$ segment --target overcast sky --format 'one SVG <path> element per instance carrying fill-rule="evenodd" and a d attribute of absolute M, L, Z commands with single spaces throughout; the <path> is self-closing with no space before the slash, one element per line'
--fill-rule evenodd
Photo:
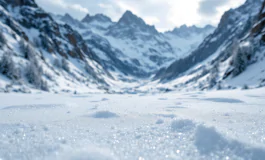
<path fill-rule="evenodd" d="M 203 26 L 207 24 L 217 25 L 223 13 L 228 9 L 237 7 L 243 4 L 247 0 L 35 0 L 42 8 L 49 12 L 59 14 L 70 13 L 74 17 L 78 19 L 82 19 L 87 13 L 93 15 L 97 13 L 102 13 L 108 16 L 114 20 L 112 21 L 117 21 L 122 15 L 126 10 L 131 10 L 135 14 L 139 16 L 145 20 L 148 24 L 155 25 L 158 30 L 163 31 L 167 30 L 171 30 L 175 27 L 178 27 L 184 24 L 188 25 L 188 26 L 192 25 Z"/>

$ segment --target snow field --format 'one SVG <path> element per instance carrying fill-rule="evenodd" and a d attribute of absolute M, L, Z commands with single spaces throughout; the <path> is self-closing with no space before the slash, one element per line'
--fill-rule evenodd
<path fill-rule="evenodd" d="M 4 160 L 26 159 L 59 159 L 80 160 L 84 159 L 101 160 L 124 159 L 132 160 L 137 159 L 231 159 L 263 159 L 265 153 L 264 112 L 263 107 L 265 103 L 264 89 L 257 89 L 244 91 L 240 90 L 232 91 L 181 93 L 135 95 L 107 95 L 103 94 L 75 95 L 34 94 L 30 95 L 16 94 L 0 94 L 1 103 L 0 108 L 0 158 Z"/>

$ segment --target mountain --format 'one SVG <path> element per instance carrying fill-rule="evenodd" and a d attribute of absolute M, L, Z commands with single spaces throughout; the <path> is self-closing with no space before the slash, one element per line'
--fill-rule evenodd
<path fill-rule="evenodd" d="M 87 14 L 82 21 L 84 23 L 91 23 L 95 22 L 108 23 L 112 23 L 112 20 L 108 17 L 103 14 L 97 14 L 93 16 L 91 16 L 88 14 Z"/>
<path fill-rule="evenodd" d="M 138 38 L 137 36 L 149 35 L 157 35 L 159 34 L 157 30 L 156 30 L 154 26 L 147 25 L 144 21 L 144 20 L 139 17 L 138 17 L 135 15 L 130 11 L 126 11 L 117 23 L 111 27 L 107 33 L 107 35 L 118 38 L 125 38 L 125 37 L 129 39 L 134 40 Z"/>
<path fill-rule="evenodd" d="M 1 46 L 0 56 L 1 60 L 0 79 L 0 91 L 8 92 L 13 91 L 26 92 L 34 90 L 42 90 L 54 92 L 65 92 L 78 90 L 80 92 L 103 92 L 112 90 L 118 90 L 129 87 L 141 85 L 149 80 L 150 76 L 159 70 L 168 66 L 175 60 L 188 56 L 190 52 L 201 42 L 203 37 L 211 33 L 213 29 L 209 27 L 208 29 L 187 30 L 194 41 L 173 33 L 161 33 L 153 26 L 146 24 L 144 20 L 130 11 L 126 11 L 119 20 L 118 22 L 113 22 L 110 18 L 103 14 L 87 15 L 80 21 L 74 18 L 70 14 L 60 15 L 54 15 L 46 12 L 37 5 L 34 0 L 18 0 L 14 1 L 0 0 L 1 9 L 0 26 L 1 31 L 0 38 Z"/>
<path fill-rule="evenodd" d="M 190 37 L 194 34 L 204 34 L 205 36 L 209 35 L 208 31 L 212 32 L 216 28 L 210 25 L 206 25 L 205 27 L 201 28 L 198 27 L 194 25 L 189 27 L 187 25 L 183 25 L 178 28 L 175 28 L 174 30 L 166 32 L 167 34 L 171 34 L 175 35 L 179 37 L 185 38 Z"/>
<path fill-rule="evenodd" d="M 172 45 L 170 46 L 176 47 L 178 47 L 174 49 L 180 49 L 182 52 L 182 54 L 179 53 L 179 57 L 182 58 L 183 58 L 189 55 L 189 53 L 196 49 L 205 38 L 209 35 L 214 32 L 215 29 L 216 28 L 210 25 L 206 25 L 205 27 L 201 28 L 194 26 L 194 25 L 189 27 L 185 25 L 183 25 L 178 28 L 176 28 L 171 31 L 167 31 L 165 34 L 166 38 L 167 36 L 168 42 Z"/>
<path fill-rule="evenodd" d="M 67 13 L 63 16 L 59 17 L 60 19 L 59 20 L 64 22 L 68 22 L 67 23 L 75 25 L 76 27 L 83 28 L 84 30 L 85 27 L 86 26 L 81 23 L 80 22 L 80 21 L 75 19 L 70 15 Z"/>
<path fill-rule="evenodd" d="M 161 68 L 167 66 L 175 60 L 181 58 L 202 41 L 203 34 L 198 32 L 191 35 L 197 40 L 193 41 L 176 35 L 174 36 L 158 32 L 154 26 L 151 26 L 145 23 L 144 20 L 134 14 L 130 11 L 126 11 L 119 20 L 118 22 L 114 22 L 105 15 L 99 14 L 92 16 L 87 14 L 81 22 L 88 27 L 84 30 L 79 28 L 74 28 L 79 31 L 87 42 L 88 46 L 100 56 L 101 60 L 99 60 L 106 69 L 110 69 L 110 72 L 118 70 L 126 76 L 143 77 L 148 77 Z M 70 22 L 64 21 L 69 25 L 73 26 Z M 213 31 L 210 27 L 208 34 Z"/>
<path fill-rule="evenodd" d="M 113 23 L 111 19 L 103 14 L 97 14 L 93 16 L 92 16 L 88 14 L 82 19 L 82 21 L 81 22 L 86 25 L 87 28 L 97 28 L 99 30 L 104 30 L 111 26 L 112 24 L 113 26 Z"/>
<path fill-rule="evenodd" d="M 113 47 L 119 49 L 125 56 L 121 57 L 129 63 L 134 65 L 144 72 L 151 73 L 155 71 L 164 65 L 165 67 L 170 62 L 172 58 L 176 57 L 177 53 L 173 50 L 171 45 L 167 41 L 163 34 L 159 33 L 154 26 L 147 25 L 143 20 L 135 15 L 131 11 L 126 11 L 117 23 L 108 28 L 108 30 L 102 36 L 106 37 L 110 43 Z"/>
<path fill-rule="evenodd" d="M 2 91 L 18 91 L 25 92 L 33 89 L 37 89 L 56 92 L 61 91 L 77 90 L 82 91 L 99 91 L 103 88 L 107 88 L 109 85 L 106 79 L 112 81 L 113 77 L 108 72 L 104 70 L 102 66 L 95 61 L 95 55 L 87 45 L 85 41 L 79 33 L 71 28 L 69 25 L 57 23 L 50 15 L 40 8 L 37 5 L 34 0 L 15 0 L 17 1 L 2 0 L 0 3 L 0 28 L 1 46 L 0 55 L 1 59 L 0 80 L 0 87 Z M 65 15 L 63 20 L 73 20 L 69 15 Z"/>
<path fill-rule="evenodd" d="M 224 88 L 232 88 L 246 86 L 258 87 L 263 85 L 265 77 L 263 73 L 265 69 L 262 64 L 264 64 L 263 58 L 264 54 L 263 48 L 262 35 L 263 24 L 262 17 L 262 6 L 263 0 L 247 0 L 243 5 L 238 8 L 227 11 L 223 16 L 216 30 L 202 42 L 198 48 L 185 58 L 176 61 L 168 67 L 160 70 L 154 78 L 168 86 L 174 86 L 173 88 L 199 89 Z"/>

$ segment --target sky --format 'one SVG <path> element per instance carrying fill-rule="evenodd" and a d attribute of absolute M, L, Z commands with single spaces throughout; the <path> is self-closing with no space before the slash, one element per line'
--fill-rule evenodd
<path fill-rule="evenodd" d="M 217 26 L 223 13 L 231 8 L 235 8 L 243 4 L 247 0 L 35 0 L 42 8 L 49 12 L 57 14 L 62 14 L 69 13 L 75 18 L 80 20 L 87 14 L 93 15 L 98 13 L 102 13 L 110 17 L 114 21 L 118 21 L 119 19 L 126 10 L 130 10 L 131 11 L 138 16 L 144 19 L 146 23 L 150 25 L 154 25 L 160 31 L 172 30 L 173 28 L 178 27 L 185 24 L 189 26 L 194 25 L 202 27 L 209 24 Z"/>

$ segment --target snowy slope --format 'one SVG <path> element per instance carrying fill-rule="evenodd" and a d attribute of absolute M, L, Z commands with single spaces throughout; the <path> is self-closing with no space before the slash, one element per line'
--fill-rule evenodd
<path fill-rule="evenodd" d="M 243 91 L 194 92 L 188 93 L 182 92 L 166 94 L 118 95 L 95 94 L 65 95 L 41 94 L 30 95 L 20 94 L 0 94 L 1 103 L 0 108 L 0 158 L 4 160 L 18 159 L 23 160 L 51 159 L 66 160 L 88 159 L 95 160 L 131 160 L 174 159 L 197 160 L 206 159 L 217 160 L 221 159 L 246 160 L 263 160 L 265 156 L 264 109 L 265 101 L 264 89 Z"/>
<path fill-rule="evenodd" d="M 0 1 L 0 9 L 1 15 L 0 19 L 1 39 L 2 37 L 0 55 L 1 59 L 7 55 L 9 60 L 12 65 L 1 66 L 0 90 L 5 92 L 16 91 L 28 92 L 32 89 L 37 89 L 56 92 L 61 91 L 73 91 L 77 90 L 81 92 L 96 92 L 108 87 L 111 83 L 113 81 L 111 75 L 99 64 L 94 60 L 92 51 L 88 48 L 80 34 L 73 30 L 70 26 L 59 24 L 53 20 L 51 16 L 40 8 L 37 5 L 33 0 L 8 2 L 10 1 Z M 9 68 L 11 73 L 7 73 L 4 69 L 5 67 Z M 15 76 L 10 74 L 18 74 Z"/>
<path fill-rule="evenodd" d="M 198 89 L 202 90 L 215 88 L 217 89 L 250 88 L 262 87 L 264 84 L 264 46 L 262 40 L 262 34 L 261 30 L 265 27 L 257 24 L 262 24 L 259 19 L 263 0 L 247 0 L 245 4 L 236 9 L 230 10 L 224 14 L 218 27 L 214 32 L 214 33 L 207 37 L 202 44 L 187 57 L 176 61 L 167 68 L 159 71 L 154 78 L 156 80 L 148 85 L 150 86 L 142 88 L 150 88 L 156 84 L 159 88 L 168 88 L 168 90 L 177 89 L 191 90 Z M 260 30 L 257 34 L 255 30 Z"/>
<path fill-rule="evenodd" d="M 246 0 L 245 4 L 236 9 L 232 9 L 228 11 L 223 15 L 221 20 L 216 30 L 201 43 L 199 47 L 195 50 L 187 57 L 183 59 L 176 61 L 163 71 L 163 74 L 159 73 L 156 77 L 162 80 L 168 80 L 173 79 L 185 72 L 191 68 L 204 61 L 216 53 L 216 54 L 220 53 L 220 50 L 224 50 L 232 43 L 234 39 L 240 39 L 244 37 L 248 32 L 250 28 L 253 21 L 258 14 L 261 7 L 262 0 Z"/>

